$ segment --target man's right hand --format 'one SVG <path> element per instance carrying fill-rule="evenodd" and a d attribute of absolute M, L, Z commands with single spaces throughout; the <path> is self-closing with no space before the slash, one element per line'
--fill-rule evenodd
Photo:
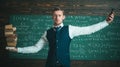
<path fill-rule="evenodd" d="M 107 22 L 110 23 L 114 20 L 114 14 L 113 9 L 106 19 Z"/>
<path fill-rule="evenodd" d="M 12 52 L 17 52 L 17 48 L 15 47 L 6 47 L 5 49 Z"/>

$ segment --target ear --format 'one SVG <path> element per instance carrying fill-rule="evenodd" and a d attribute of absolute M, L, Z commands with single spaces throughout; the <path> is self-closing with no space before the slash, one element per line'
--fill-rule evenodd
<path fill-rule="evenodd" d="M 65 18 L 65 14 L 63 17 L 63 21 Z"/>

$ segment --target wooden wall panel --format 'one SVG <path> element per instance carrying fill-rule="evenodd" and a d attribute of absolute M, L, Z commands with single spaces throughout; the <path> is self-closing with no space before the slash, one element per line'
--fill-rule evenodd
<path fill-rule="evenodd" d="M 111 9 L 115 9 L 116 15 L 120 15 L 120 10 L 119 5 L 120 7 L 120 1 L 118 0 L 74 0 L 76 1 L 72 0 L 66 0 L 68 1 L 64 0 L 66 1 L 62 0 L 58 1 L 54 0 L 48 1 L 49 0 L 42 1 L 44 0 L 40 1 L 42 0 L 29 0 L 31 1 L 25 0 L 10 0 L 6 1 L 2 1 L 1 4 L 2 2 L 0 9 L 1 7 L 1 12 L 8 14 L 19 14 L 17 13 L 22 14 L 51 14 L 51 10 L 55 7 L 58 6 L 65 10 L 67 16 L 68 15 L 70 14 L 71 15 L 107 15 L 110 11 Z"/>

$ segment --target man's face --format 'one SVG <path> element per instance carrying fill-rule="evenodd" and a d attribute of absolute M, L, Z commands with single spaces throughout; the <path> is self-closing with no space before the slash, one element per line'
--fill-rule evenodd
<path fill-rule="evenodd" d="M 53 15 L 54 25 L 57 25 L 61 24 L 65 17 L 63 14 L 63 11 L 59 10 L 55 11 L 54 10 Z"/>

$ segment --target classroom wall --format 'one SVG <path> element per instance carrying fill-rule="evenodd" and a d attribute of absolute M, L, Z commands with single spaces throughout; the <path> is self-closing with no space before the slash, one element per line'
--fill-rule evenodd
<path fill-rule="evenodd" d="M 87 16 L 85 15 L 94 16 L 104 16 L 108 15 L 108 14 L 112 8 L 115 9 L 116 16 L 118 16 L 120 15 L 120 11 L 119 7 L 120 5 L 120 1 L 118 0 L 98 0 L 100 1 L 94 0 L 62 0 L 30 0 L 0 0 L 0 65 L 1 65 L 0 67 L 2 67 L 2 65 L 4 65 L 3 67 L 7 66 L 18 67 L 44 67 L 45 63 L 45 60 L 35 59 L 13 59 L 9 58 L 9 52 L 4 49 L 6 45 L 6 42 L 4 34 L 4 27 L 6 24 L 10 24 L 9 20 L 11 15 L 20 14 L 29 15 L 33 14 L 31 15 L 50 15 L 53 7 L 58 6 L 62 8 L 66 11 L 65 14 L 68 15 L 82 15 Z M 71 63 L 71 67 L 118 67 L 120 66 L 120 62 L 119 60 L 115 61 L 103 60 L 95 61 L 97 60 L 88 60 L 90 61 L 84 60 L 72 60 Z"/>

